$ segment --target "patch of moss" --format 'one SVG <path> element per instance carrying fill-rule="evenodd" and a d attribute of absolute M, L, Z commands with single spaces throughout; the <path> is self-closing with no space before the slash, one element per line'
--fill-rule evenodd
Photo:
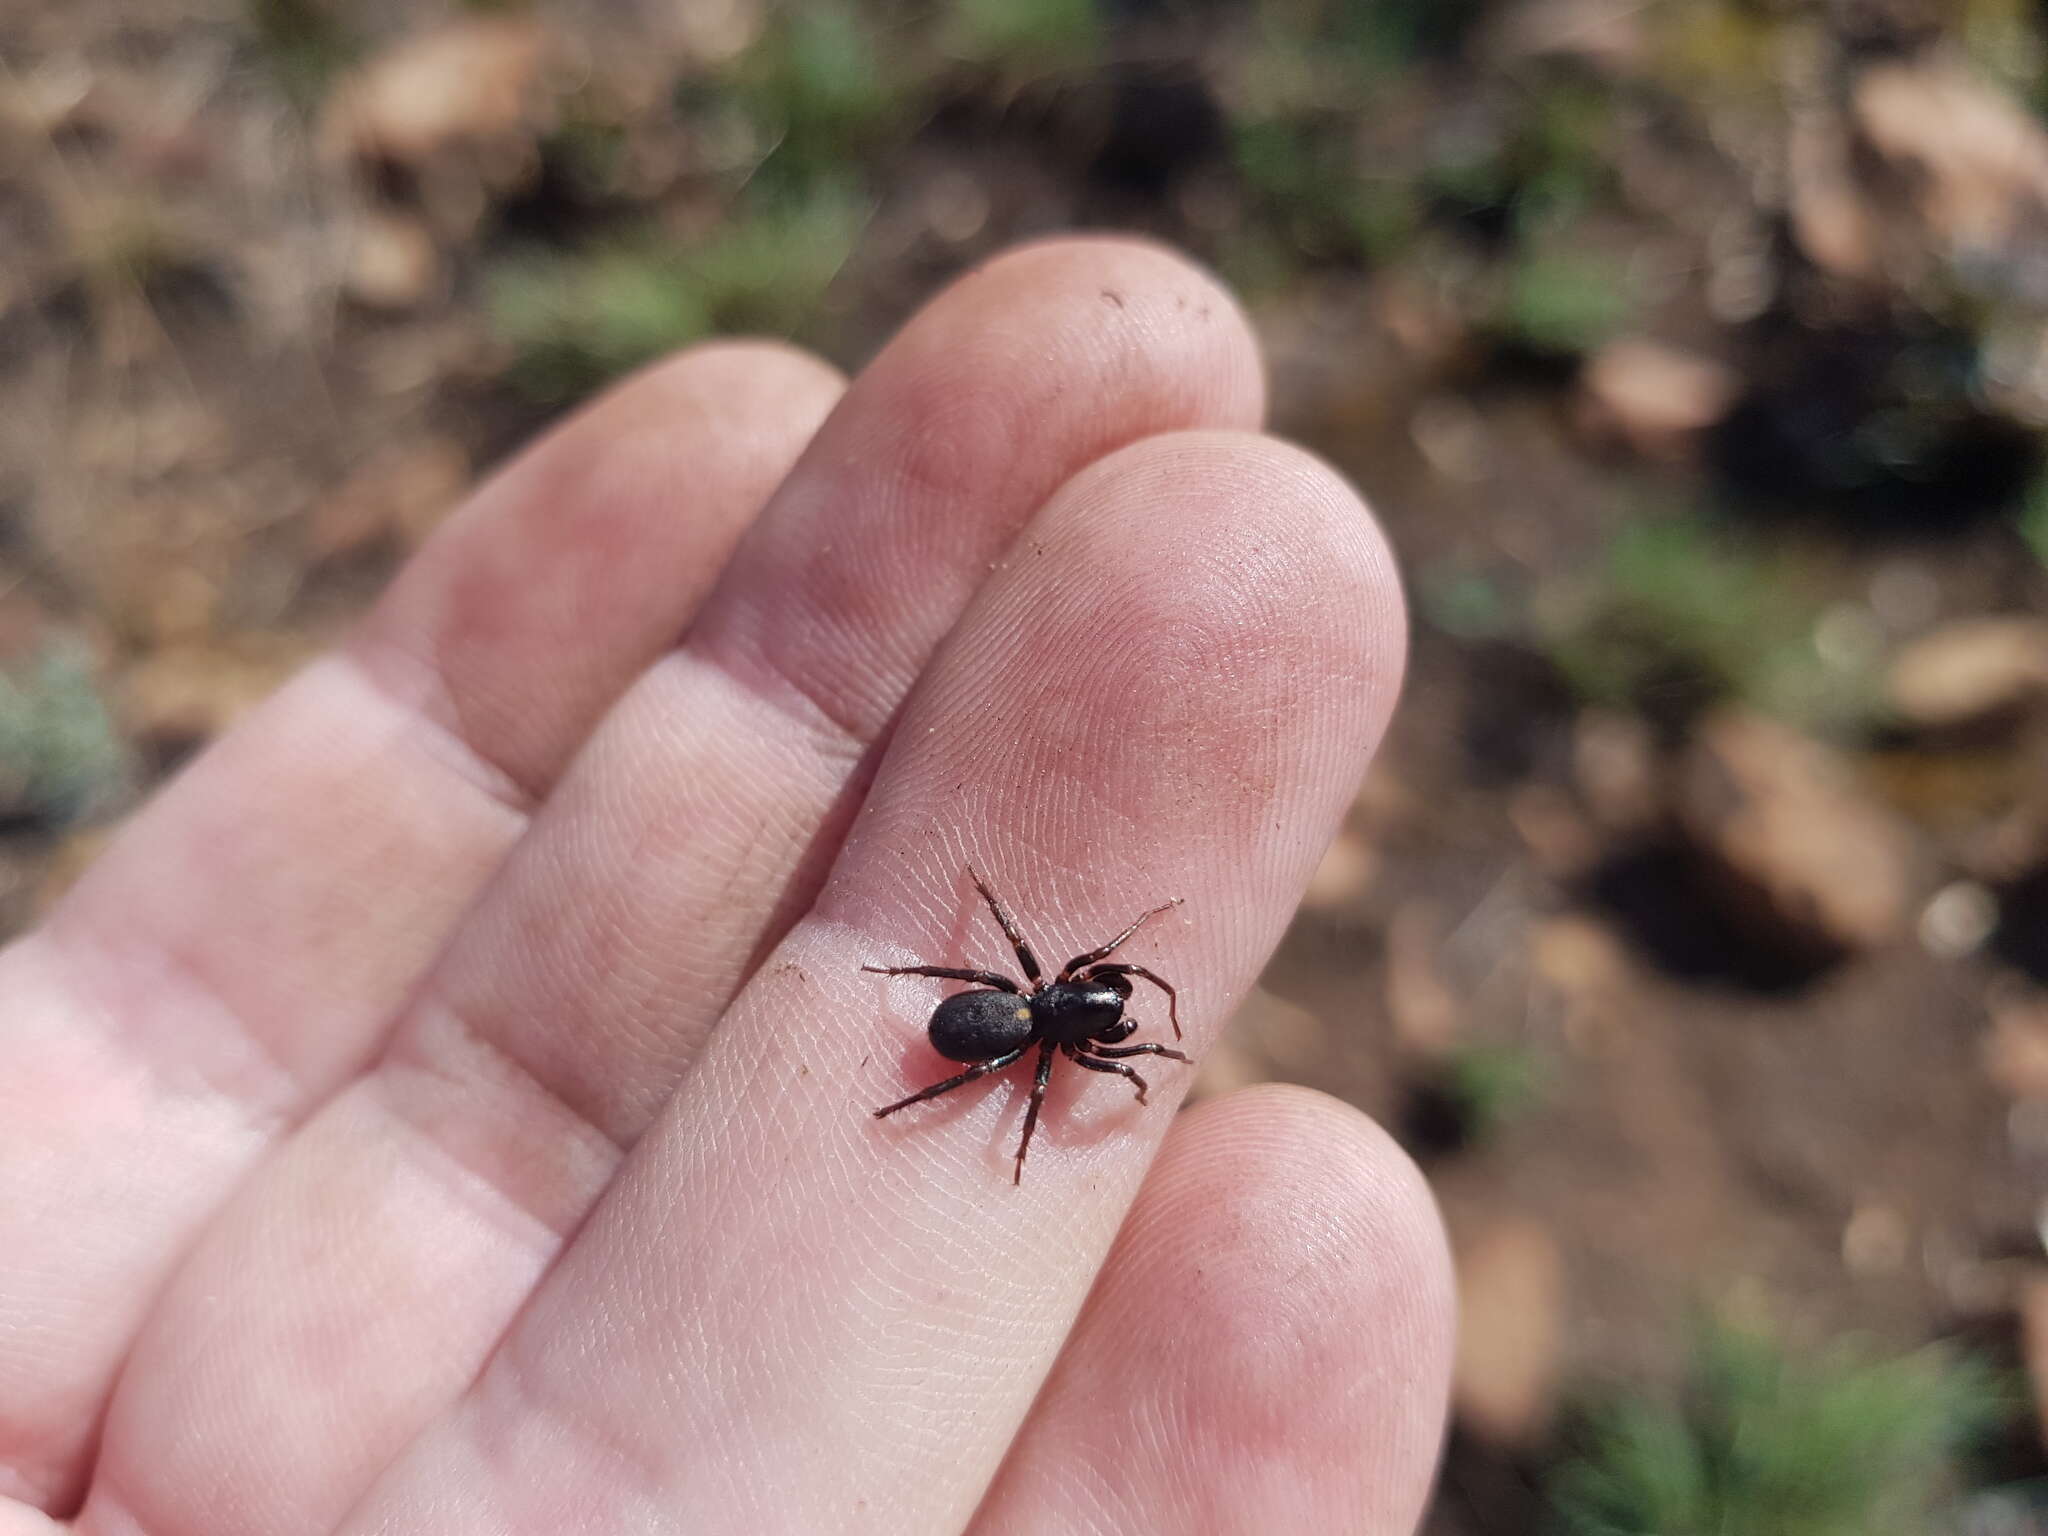
<path fill-rule="evenodd" d="M 1842 1346 L 1811 1359 L 1797 1359 L 1767 1335 L 1720 1324 L 1706 1326 L 1695 1346 L 1688 1381 L 1675 1402 L 1630 1394 L 1594 1414 L 1585 1447 L 1563 1466 L 1550 1484 L 1557 1529 L 1567 1536 L 1919 1536 L 1940 1526 L 1936 1514 L 1957 1490 L 1959 1453 L 2011 1415 L 2011 1397 L 1997 1377 L 1982 1366 L 1937 1348 L 1885 1360 Z"/>

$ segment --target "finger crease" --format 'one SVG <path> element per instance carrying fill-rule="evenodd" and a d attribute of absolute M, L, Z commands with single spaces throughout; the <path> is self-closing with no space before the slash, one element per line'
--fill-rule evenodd
<path fill-rule="evenodd" d="M 516 1331 L 492 1361 L 466 1427 L 485 1462 L 512 1487 L 533 1476 L 532 1446 L 546 1446 L 557 1468 L 584 1465 L 591 1488 L 603 1488 L 611 1529 L 655 1529 L 661 1511 L 674 1502 L 673 1470 L 656 1449 L 662 1438 L 612 1432 L 558 1391 L 549 1390 L 558 1378 L 525 1348 L 533 1333 Z"/>
<path fill-rule="evenodd" d="M 837 706 L 824 689 L 798 669 L 781 666 L 764 656 L 753 646 L 721 646 L 714 650 L 700 645 L 681 653 L 717 672 L 747 695 L 760 701 L 804 733 L 827 760 L 857 761 L 879 732 Z"/>
<path fill-rule="evenodd" d="M 461 713 L 443 672 L 432 662 L 387 639 L 373 636 L 361 638 L 339 653 L 339 660 L 355 677 L 384 702 L 395 707 L 424 730 L 424 751 L 451 771 L 456 778 L 521 818 L 528 818 L 552 786 L 543 782 L 532 782 L 484 750 L 456 723 Z M 376 659 L 387 656 L 422 677 L 417 691 L 401 686 Z"/>
<path fill-rule="evenodd" d="M 578 1225 L 590 1201 L 623 1158 L 626 1148 L 540 1074 L 445 999 L 423 1004 L 373 1078 L 381 1108 L 434 1152 L 442 1165 L 547 1236 L 550 1247 Z M 408 1077 L 418 1080 L 426 1091 L 416 1094 L 404 1091 Z M 448 1134 L 451 1125 L 465 1130 L 459 1139 Z"/>
<path fill-rule="evenodd" d="M 291 1122 L 306 1096 L 306 1078 L 228 998 L 190 947 L 173 936 L 138 945 L 130 934 L 117 941 L 102 935 L 96 925 L 53 922 L 23 938 L 24 946 L 40 941 L 50 948 L 58 978 L 110 1042 L 143 1045 L 126 1051 L 127 1059 L 142 1065 L 171 1098 L 188 1098 L 197 1093 L 233 1106 L 237 1117 L 253 1131 L 267 1135 Z M 243 1047 L 230 1058 L 205 1061 L 196 1050 L 176 1055 L 147 1047 L 141 1036 L 174 1032 L 188 1041 L 233 1040 Z M 135 1007 L 133 994 L 147 993 L 150 1006 Z M 212 1026 L 200 1026 L 199 1015 L 212 1015 Z M 125 978 L 117 989 L 111 980 Z"/>

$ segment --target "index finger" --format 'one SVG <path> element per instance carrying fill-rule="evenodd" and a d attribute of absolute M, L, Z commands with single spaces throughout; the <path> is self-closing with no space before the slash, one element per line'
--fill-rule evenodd
<path fill-rule="evenodd" d="M 862 976 L 861 963 L 987 964 L 1003 951 L 963 868 L 976 860 L 1043 948 L 1079 952 L 1168 895 L 1189 901 L 1134 939 L 1130 956 L 1179 985 L 1190 1050 L 1211 1038 L 1272 948 L 1362 771 L 1391 704 L 1404 646 L 1398 594 L 1387 552 L 1351 492 L 1307 456 L 1257 437 L 1186 433 L 1127 448 L 1076 478 L 1028 528 L 919 687 L 856 828 L 813 912 L 776 951 L 713 1035 L 705 1055 L 464 1403 L 391 1472 L 349 1527 L 483 1529 L 546 1520 L 559 1529 L 613 1529 L 643 1517 L 691 1530 L 940 1532 L 966 1522 L 1061 1343 L 1161 1135 L 1185 1076 L 1156 1073 L 1151 1108 L 1136 1109 L 1125 1084 L 1071 1070 L 1058 1079 L 1021 1188 L 1008 1181 L 1022 1088 L 963 1093 L 919 1121 L 874 1122 L 871 1110 L 942 1073 L 920 1036 L 938 984 Z"/>

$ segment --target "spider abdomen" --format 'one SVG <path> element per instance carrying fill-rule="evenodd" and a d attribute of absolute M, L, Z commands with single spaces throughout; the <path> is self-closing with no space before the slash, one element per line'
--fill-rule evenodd
<path fill-rule="evenodd" d="M 943 1056 L 954 1061 L 975 1062 L 991 1060 L 1023 1046 L 1034 1034 L 1033 1014 L 1028 1001 L 1018 994 L 993 990 L 973 990 L 950 995 L 937 1006 L 927 1027 L 931 1045 Z"/>

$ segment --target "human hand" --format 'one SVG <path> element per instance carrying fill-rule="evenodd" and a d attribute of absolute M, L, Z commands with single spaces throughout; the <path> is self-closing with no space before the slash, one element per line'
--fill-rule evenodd
<path fill-rule="evenodd" d="M 1421 1510 L 1444 1405 L 1451 1303 L 1440 1229 L 1415 1170 L 1356 1112 L 1303 1090 L 1257 1089 L 1172 1115 L 1188 1069 L 1159 1063 L 1148 1108 L 1115 1078 L 1058 1070 L 1020 1187 L 1009 1180 L 1029 1071 L 1019 1069 L 881 1122 L 870 1111 L 943 1074 L 922 1029 L 946 983 L 862 974 L 863 963 L 1010 966 L 964 870 L 982 868 L 1053 963 L 1176 895 L 1124 955 L 1170 977 L 1196 1055 L 1254 981 L 1351 795 L 1394 698 L 1404 639 L 1392 562 L 1352 493 L 1318 463 L 1256 433 L 1263 391 L 1252 339 L 1227 297 L 1174 257 L 1129 242 L 1064 240 L 1005 255 L 939 296 L 852 384 L 780 346 L 706 346 L 626 383 L 504 469 L 425 546 L 347 645 L 307 670 L 155 798 L 39 929 L 0 956 L 0 1536 L 57 1530 L 173 1536 L 354 1532 L 1407 1532 Z M 1140 1039 L 1167 1039 L 1164 1000 L 1139 993 Z"/>

